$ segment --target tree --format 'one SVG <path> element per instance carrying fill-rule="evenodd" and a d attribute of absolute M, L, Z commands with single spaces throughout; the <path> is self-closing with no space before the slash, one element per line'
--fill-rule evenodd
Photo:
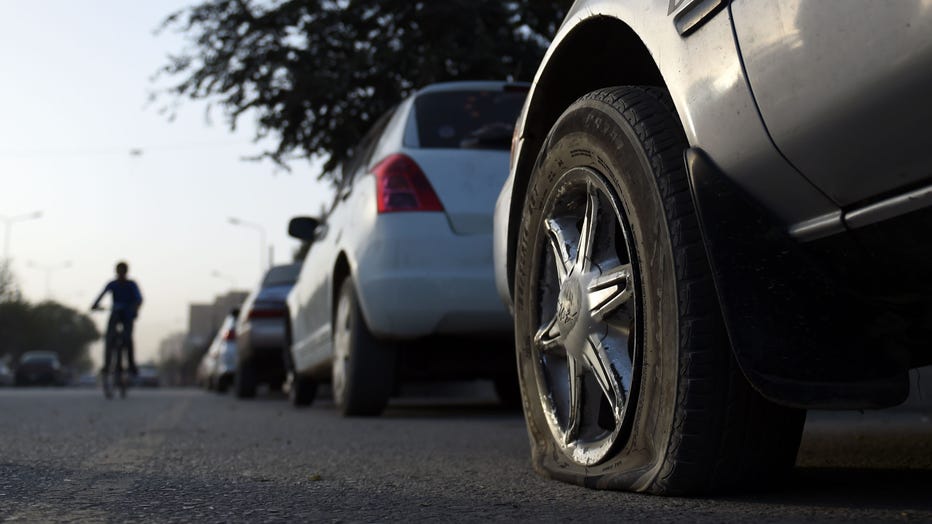
<path fill-rule="evenodd" d="M 258 121 L 257 139 L 270 136 L 277 140 L 277 147 L 260 155 L 282 163 L 289 155 L 326 157 L 323 176 L 332 175 L 335 167 L 352 153 L 353 146 L 376 119 L 417 88 L 434 82 L 467 79 L 530 79 L 565 13 L 569 0 L 454 0 L 432 1 L 392 0 L 208 0 L 168 16 L 161 28 L 175 28 L 186 35 L 190 47 L 169 59 L 159 72 L 181 80 L 168 89 L 176 102 L 186 98 L 219 101 L 233 130 L 241 117 L 251 113 Z"/>
<path fill-rule="evenodd" d="M 17 302 L 22 298 L 17 285 L 15 278 L 10 268 L 9 260 L 5 259 L 0 259 L 0 303 L 13 302 Z"/>
<path fill-rule="evenodd" d="M 89 345 L 101 336 L 93 322 L 88 316 L 60 304 L 49 301 L 36 305 L 17 300 L 0 303 L 0 355 L 9 355 L 15 360 L 24 352 L 32 350 L 47 350 L 57 352 L 63 365 L 79 370 L 86 370 L 91 368 Z"/>

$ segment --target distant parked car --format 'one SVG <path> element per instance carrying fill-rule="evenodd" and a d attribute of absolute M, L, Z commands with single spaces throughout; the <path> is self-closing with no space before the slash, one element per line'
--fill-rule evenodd
<path fill-rule="evenodd" d="M 42 385 L 63 385 L 62 367 L 57 353 L 50 351 L 31 351 L 22 354 L 15 372 L 15 384 L 19 386 Z"/>
<path fill-rule="evenodd" d="M 143 387 L 160 387 L 160 381 L 158 368 L 155 365 L 147 364 L 138 366 L 138 375 L 134 381 L 136 386 Z"/>
<path fill-rule="evenodd" d="M 213 367 L 211 356 L 208 349 L 202 357 L 197 366 L 195 377 L 195 384 L 199 387 L 210 389 L 209 376 Z"/>
<path fill-rule="evenodd" d="M 0 386 L 10 386 L 14 385 L 15 381 L 14 375 L 12 371 L 6 364 L 5 362 L 0 361 Z"/>
<path fill-rule="evenodd" d="M 198 370 L 199 381 L 208 389 L 223 393 L 227 391 L 233 382 L 236 368 L 236 336 L 235 325 L 239 310 L 234 308 L 227 316 L 221 326 L 204 356 Z"/>
<path fill-rule="evenodd" d="M 508 171 L 508 152 L 513 125 L 529 86 L 502 82 L 462 82 L 439 84 L 422 89 L 375 122 L 343 167 L 342 179 L 333 204 L 323 223 L 305 216 L 291 220 L 289 234 L 314 243 L 304 263 L 298 282 L 288 297 L 291 335 L 292 399 L 297 404 L 312 403 L 317 380 L 331 380 L 336 404 L 344 415 L 376 415 L 383 410 L 399 379 L 492 378 L 504 397 L 517 393 L 510 317 L 495 293 L 492 259 L 492 215 L 495 199 Z"/>
<path fill-rule="evenodd" d="M 258 288 L 246 298 L 237 321 L 236 328 L 237 363 L 234 383 L 235 394 L 241 399 L 255 396 L 258 383 L 267 383 L 273 389 L 280 389 L 286 377 L 284 361 L 284 349 L 286 341 L 286 324 L 287 310 L 285 299 L 297 279 L 301 264 L 291 264 L 272 267 L 265 275 Z"/>

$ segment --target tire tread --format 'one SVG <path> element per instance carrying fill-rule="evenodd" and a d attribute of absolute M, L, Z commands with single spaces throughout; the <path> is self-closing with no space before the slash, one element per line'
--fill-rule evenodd
<path fill-rule="evenodd" d="M 767 477 L 779 478 L 789 470 L 794 462 L 805 412 L 778 406 L 767 401 L 753 390 L 744 378 L 730 351 L 692 199 L 683 156 L 685 137 L 675 117 L 676 111 L 667 91 L 659 87 L 623 86 L 594 91 L 581 99 L 604 103 L 623 117 L 635 132 L 654 174 L 672 244 L 680 318 L 678 375 L 673 427 L 660 471 L 646 490 L 660 494 L 691 494 L 734 489 L 747 483 L 758 484 Z"/>

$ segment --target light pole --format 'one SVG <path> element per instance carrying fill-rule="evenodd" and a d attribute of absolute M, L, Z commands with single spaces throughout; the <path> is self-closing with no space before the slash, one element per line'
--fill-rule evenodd
<path fill-rule="evenodd" d="M 260 238 L 260 278 L 267 267 L 265 254 L 266 252 L 266 233 L 264 228 L 259 224 L 242 220 L 231 216 L 228 220 L 230 224 L 242 226 L 251 228 L 259 232 Z"/>
<path fill-rule="evenodd" d="M 50 300 L 52 298 L 51 287 L 51 275 L 53 271 L 70 268 L 72 265 L 72 261 L 66 261 L 60 264 L 44 265 L 29 261 L 27 264 L 29 267 L 45 271 L 46 300 Z"/>
<path fill-rule="evenodd" d="M 37 211 L 31 213 L 9 217 L 4 215 L 0 215 L 0 221 L 4 222 L 5 227 L 4 248 L 4 260 L 9 260 L 9 250 L 12 225 L 17 222 L 40 218 L 42 215 L 42 211 Z"/>

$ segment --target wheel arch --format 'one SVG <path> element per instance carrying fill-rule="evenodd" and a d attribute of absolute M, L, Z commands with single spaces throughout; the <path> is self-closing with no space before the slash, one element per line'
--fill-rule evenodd
<path fill-rule="evenodd" d="M 561 114 L 576 100 L 587 93 L 603 88 L 621 85 L 645 85 L 667 87 L 662 74 L 644 41 L 628 24 L 615 16 L 599 15 L 580 22 L 565 35 L 551 52 L 537 78 L 526 108 L 522 132 L 523 143 L 514 168 L 514 179 L 508 220 L 507 265 L 508 287 L 513 293 L 515 260 L 515 245 L 520 224 L 523 202 L 532 169 L 549 131 Z M 610 67 L 623 62 L 624 67 Z"/>
<path fill-rule="evenodd" d="M 332 281 L 330 297 L 331 325 L 333 324 L 335 318 L 337 303 L 339 297 L 340 289 L 344 280 L 351 277 L 352 271 L 349 259 L 345 252 L 341 251 L 335 261 L 332 273 Z"/>

